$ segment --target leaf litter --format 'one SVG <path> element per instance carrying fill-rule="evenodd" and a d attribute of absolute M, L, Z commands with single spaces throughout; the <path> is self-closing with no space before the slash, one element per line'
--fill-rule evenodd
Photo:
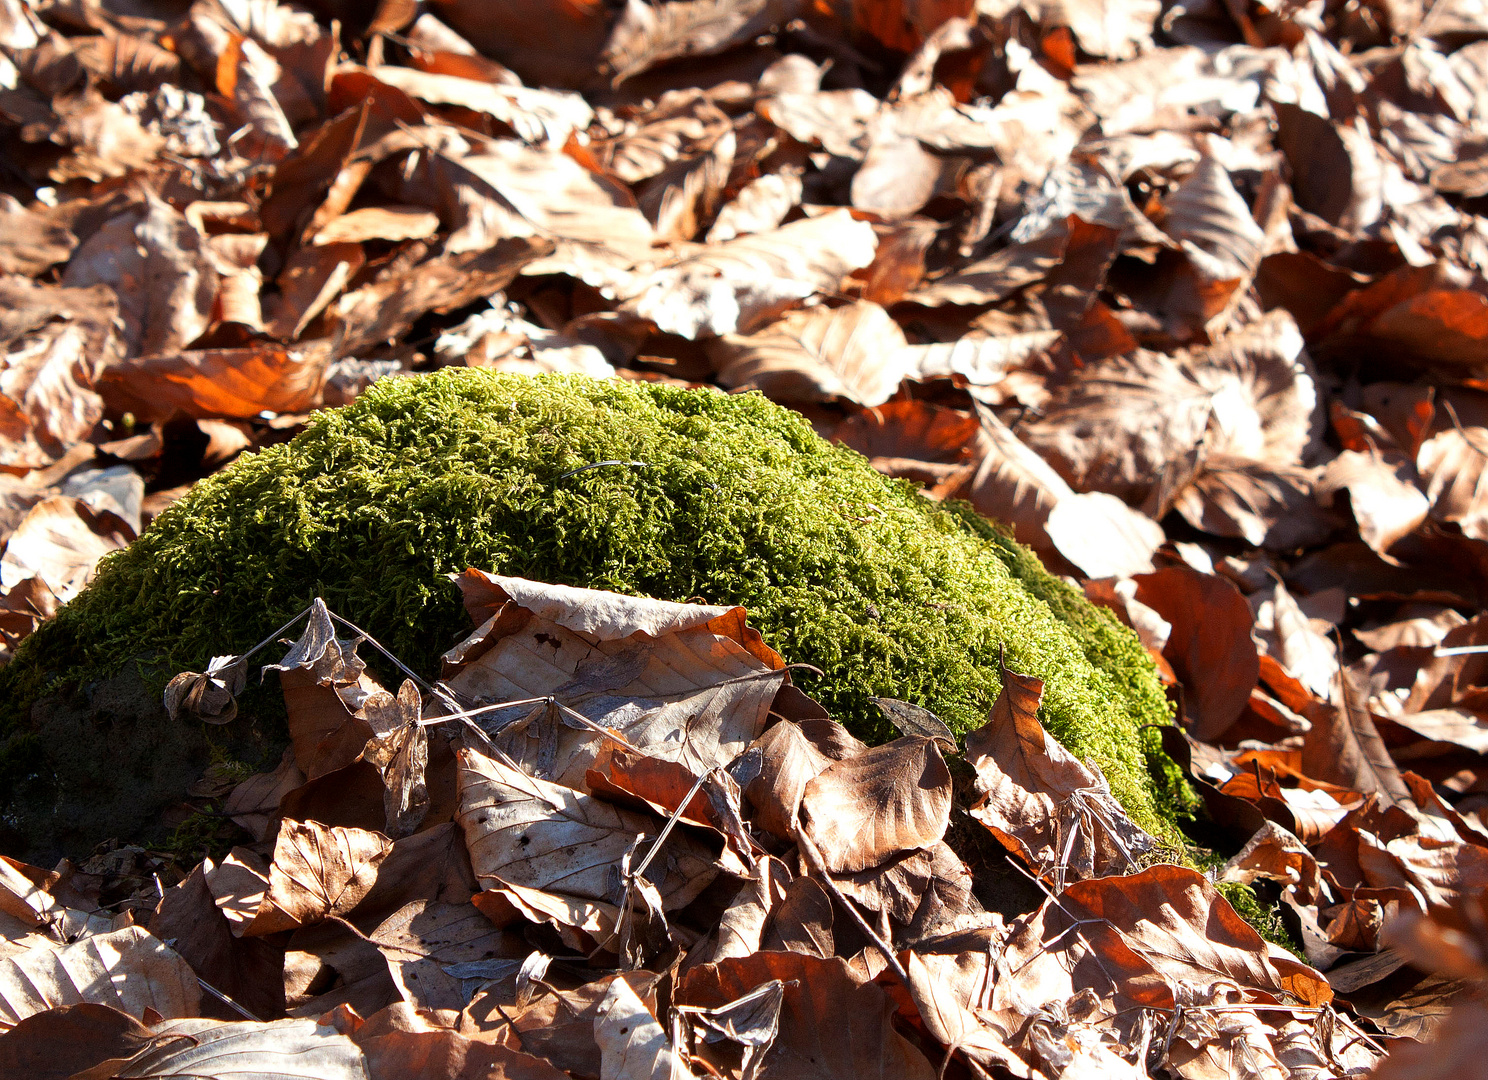
<path fill-rule="evenodd" d="M 658 603 L 469 571 L 460 580 L 474 625 L 438 681 L 381 686 L 356 652 L 379 645 L 320 604 L 279 671 L 292 746 L 254 776 L 214 763 L 177 812 L 211 833 L 168 853 L 116 841 L 54 870 L 0 863 L 0 1062 L 45 1076 L 212 1074 L 219 1054 L 288 1076 L 1067 1075 L 1472 1075 L 1481 1068 L 1488 728 L 1484 463 L 1488 460 L 1488 220 L 1482 200 L 1487 21 L 1465 4 L 1309 7 L 699 0 L 295 7 L 0 5 L 0 220 L 0 627 L 5 657 L 189 485 L 385 377 L 455 365 L 761 390 L 933 499 L 960 499 L 995 518 L 1139 634 L 1169 686 L 1178 721 L 1163 737 L 1197 794 L 1191 838 L 1209 869 L 1172 866 L 1111 798 L 1103 776 L 1042 730 L 1038 680 L 1007 670 L 989 720 L 960 747 L 907 703 L 884 703 L 902 738 L 864 747 L 804 695 L 740 610 Z M 165 698 L 172 717 L 229 723 L 251 668 L 247 655 L 176 677 Z"/>

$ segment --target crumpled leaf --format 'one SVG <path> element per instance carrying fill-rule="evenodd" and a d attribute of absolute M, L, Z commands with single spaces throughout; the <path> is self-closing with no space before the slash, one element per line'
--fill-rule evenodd
<path fill-rule="evenodd" d="M 969 812 L 1058 889 L 1067 881 L 1128 872 L 1156 842 L 1131 822 L 1112 797 L 1099 770 L 1084 766 L 1047 733 L 1037 717 L 1044 682 L 1003 668 L 1002 689 L 984 726 L 966 736 L 966 759 L 976 771 L 976 801 Z"/>

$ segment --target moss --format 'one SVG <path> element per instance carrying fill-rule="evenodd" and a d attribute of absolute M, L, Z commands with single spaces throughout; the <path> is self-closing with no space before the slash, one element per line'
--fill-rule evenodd
<path fill-rule="evenodd" d="M 668 598 L 742 604 L 775 649 L 824 673 L 801 681 L 837 717 L 868 739 L 890 735 L 867 698 L 884 694 L 924 704 L 961 732 L 980 724 L 997 693 L 998 645 L 1006 645 L 1009 665 L 1047 680 L 1042 716 L 1051 732 L 1078 755 L 1097 761 L 1134 821 L 1177 845 L 1171 765 L 1141 727 L 1168 722 L 1169 710 L 1147 654 L 1132 634 L 1044 570 L 1033 555 L 963 506 L 935 506 L 906 484 L 879 476 L 861 456 L 822 441 L 802 418 L 759 397 L 562 377 L 530 379 L 461 369 L 378 383 L 349 408 L 318 413 L 302 434 L 196 485 L 131 547 L 106 559 L 94 584 L 26 643 L 0 678 L 0 699 L 29 700 L 50 683 L 90 679 L 149 649 L 162 650 L 175 670 L 201 667 L 209 655 L 248 647 L 317 594 L 425 672 L 468 625 L 447 574 L 470 565 L 510 575 Z"/>

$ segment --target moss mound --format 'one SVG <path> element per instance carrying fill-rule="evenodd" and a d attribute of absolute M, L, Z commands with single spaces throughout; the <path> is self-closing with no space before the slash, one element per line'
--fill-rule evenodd
<path fill-rule="evenodd" d="M 94 584 L 26 643 L 0 677 L 0 698 L 27 703 L 48 686 L 94 679 L 143 654 L 164 655 L 171 670 L 200 669 L 209 655 L 247 648 L 317 595 L 425 672 L 469 625 L 447 575 L 471 565 L 505 574 L 672 599 L 742 604 L 769 643 L 790 660 L 815 664 L 825 676 L 801 681 L 832 713 L 866 738 L 890 735 L 867 698 L 888 695 L 924 704 L 961 732 L 978 725 L 998 692 L 997 649 L 1005 644 L 1009 665 L 1047 680 L 1042 716 L 1051 732 L 1078 755 L 1096 760 L 1134 821 L 1174 843 L 1175 772 L 1144 725 L 1167 723 L 1169 711 L 1148 656 L 1132 634 L 1043 569 L 1037 558 L 964 507 L 935 506 L 905 483 L 884 479 L 860 456 L 822 441 L 801 417 L 760 397 L 563 377 L 529 378 L 453 368 L 433 375 L 380 381 L 350 407 L 319 413 L 294 441 L 247 457 L 197 486 L 129 548 L 106 559 Z"/>

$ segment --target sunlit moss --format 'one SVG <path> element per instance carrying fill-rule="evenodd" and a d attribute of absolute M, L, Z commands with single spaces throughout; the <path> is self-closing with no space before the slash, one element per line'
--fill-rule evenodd
<path fill-rule="evenodd" d="M 822 441 L 802 418 L 759 397 L 562 377 L 532 379 L 462 369 L 378 383 L 349 408 L 319 413 L 294 441 L 245 458 L 195 487 L 128 549 L 107 559 L 95 583 L 27 643 L 0 677 L 0 694 L 26 700 L 47 684 L 91 678 L 143 653 L 164 655 L 170 669 L 200 668 L 208 656 L 249 646 L 317 595 L 425 672 L 468 625 L 447 574 L 471 566 L 512 575 L 666 598 L 743 604 L 767 641 L 792 661 L 811 663 L 825 674 L 801 680 L 837 717 L 870 739 L 889 735 L 867 698 L 881 694 L 923 703 L 961 732 L 980 724 L 998 691 L 997 650 L 1005 645 L 1009 666 L 1047 680 L 1042 717 L 1057 739 L 1102 767 L 1117 797 L 1138 823 L 1170 840 L 1178 781 L 1144 725 L 1167 723 L 1168 709 L 1147 654 L 1132 634 L 1043 569 L 1036 557 L 963 507 L 937 507 L 902 482 L 884 479 L 860 456 Z M 1154 786 L 1147 760 L 1161 767 Z"/>

